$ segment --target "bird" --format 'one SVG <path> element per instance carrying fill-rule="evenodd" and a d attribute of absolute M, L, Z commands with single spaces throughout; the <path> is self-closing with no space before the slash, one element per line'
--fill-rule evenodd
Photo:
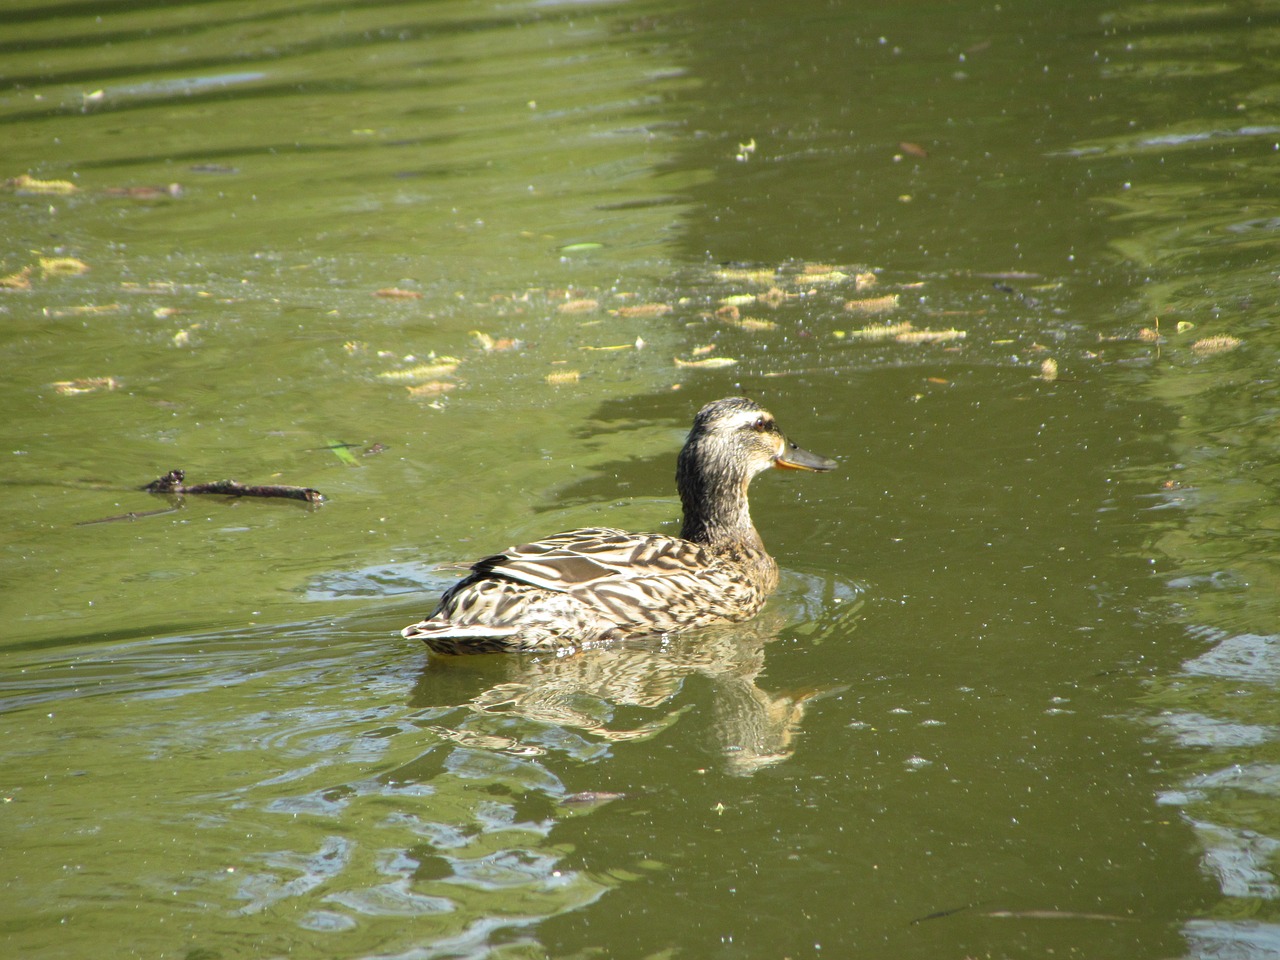
<path fill-rule="evenodd" d="M 475 562 L 469 574 L 444 593 L 432 615 L 401 630 L 404 638 L 421 640 L 436 654 L 574 652 L 624 638 L 668 635 L 720 623 L 742 622 L 754 616 L 778 584 L 778 564 L 766 551 L 749 513 L 748 488 L 753 477 L 770 468 L 825 472 L 837 467 L 836 461 L 808 452 L 787 439 L 768 410 L 744 396 L 710 401 L 699 410 L 677 460 L 676 482 L 684 512 L 680 537 L 599 527 L 575 529 L 513 547 Z"/>

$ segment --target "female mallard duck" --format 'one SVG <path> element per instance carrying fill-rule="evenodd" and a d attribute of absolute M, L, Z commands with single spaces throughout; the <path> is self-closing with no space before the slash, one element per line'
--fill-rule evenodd
<path fill-rule="evenodd" d="M 748 486 L 755 475 L 771 467 L 827 472 L 836 462 L 808 452 L 788 441 L 767 411 L 746 398 L 727 398 L 708 404 L 699 411 L 678 459 L 676 479 L 684 510 L 681 538 L 658 534 L 634 534 L 611 528 L 581 528 L 515 547 L 476 562 L 470 574 L 446 592 L 432 616 L 402 630 L 403 637 L 421 639 L 432 651 L 449 654 L 509 651 L 552 651 L 631 636 L 657 635 L 752 618 L 778 583 L 778 566 L 766 551 L 749 515 Z"/>

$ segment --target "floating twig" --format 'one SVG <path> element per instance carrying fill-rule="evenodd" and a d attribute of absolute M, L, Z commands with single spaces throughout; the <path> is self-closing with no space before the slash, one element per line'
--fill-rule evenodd
<path fill-rule="evenodd" d="M 236 481 L 227 479 L 206 483 L 188 485 L 184 483 L 185 473 L 181 470 L 173 470 L 141 488 L 145 492 L 169 494 L 210 494 L 240 497 L 248 496 L 255 497 L 296 499 L 315 504 L 321 503 L 326 499 L 317 489 L 285 485 L 246 486 Z"/>
<path fill-rule="evenodd" d="M 124 521 L 134 521 L 149 517 L 173 513 L 181 509 L 179 505 L 156 510 L 144 511 L 134 511 L 124 514 L 76 522 L 76 526 L 90 525 Z"/>

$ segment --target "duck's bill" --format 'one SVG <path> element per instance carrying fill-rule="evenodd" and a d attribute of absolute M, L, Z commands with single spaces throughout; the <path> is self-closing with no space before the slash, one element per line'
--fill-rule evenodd
<path fill-rule="evenodd" d="M 774 464 L 777 469 L 790 469 L 823 472 L 831 470 L 837 466 L 836 461 L 812 453 L 803 449 L 792 443 L 788 442 L 782 452 L 775 459 Z"/>

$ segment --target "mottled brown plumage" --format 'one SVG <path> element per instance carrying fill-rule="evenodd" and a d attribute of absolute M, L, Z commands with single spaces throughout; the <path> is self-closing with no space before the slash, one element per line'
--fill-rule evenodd
<path fill-rule="evenodd" d="M 421 639 L 438 654 L 561 650 L 623 637 L 666 634 L 724 622 L 739 622 L 753 617 L 778 584 L 778 567 L 767 553 L 750 518 L 747 491 L 752 477 L 770 467 L 823 471 L 833 469 L 835 462 L 800 449 L 778 430 L 771 415 L 751 400 L 730 397 L 702 407 L 679 457 L 676 479 L 685 513 L 681 537 L 631 533 L 609 528 L 583 528 L 514 547 L 476 562 L 468 576 L 445 593 L 432 616 L 401 631 L 406 638 Z"/>

